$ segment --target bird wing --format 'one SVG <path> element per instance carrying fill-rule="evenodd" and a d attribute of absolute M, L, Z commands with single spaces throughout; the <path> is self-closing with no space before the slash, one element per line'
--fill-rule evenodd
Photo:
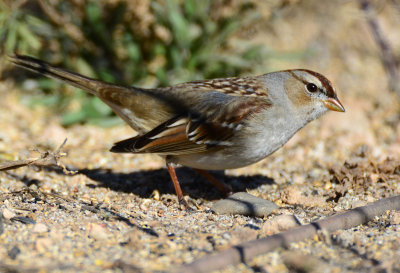
<path fill-rule="evenodd" d="M 178 155 L 204 152 L 208 149 L 234 145 L 232 138 L 236 132 L 240 131 L 244 123 L 250 116 L 255 114 L 263 109 L 267 108 L 271 105 L 265 98 L 232 96 L 219 92 L 206 92 L 201 100 L 196 106 L 193 105 L 190 112 L 176 116 L 161 124 L 152 130 L 144 134 L 115 143 L 111 150 L 112 152 L 123 153 L 155 153 L 165 155 Z"/>

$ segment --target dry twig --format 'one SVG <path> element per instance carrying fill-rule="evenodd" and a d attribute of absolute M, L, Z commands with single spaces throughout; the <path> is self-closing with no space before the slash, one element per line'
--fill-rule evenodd
<path fill-rule="evenodd" d="M 361 8 L 365 14 L 368 24 L 375 40 L 381 52 L 381 57 L 384 68 L 389 78 L 389 82 L 390 88 L 394 91 L 400 96 L 400 79 L 398 71 L 396 59 L 390 46 L 381 29 L 375 13 L 368 0 L 359 0 Z"/>
<path fill-rule="evenodd" d="M 249 241 L 233 247 L 211 256 L 206 256 L 180 268 L 174 272 L 209 272 L 220 269 L 229 265 L 234 265 L 241 262 L 245 263 L 249 261 L 257 255 L 266 253 L 280 247 L 287 247 L 290 243 L 301 241 L 316 235 L 322 230 L 328 232 L 332 232 L 341 229 L 348 229 L 365 223 L 372 220 L 377 216 L 381 215 L 389 210 L 400 210 L 400 195 L 393 197 L 382 199 L 366 206 L 356 208 L 346 212 L 326 218 L 310 224 L 306 225 L 284 232 L 260 239 Z"/>
<path fill-rule="evenodd" d="M 73 174 L 76 172 L 68 170 L 62 163 L 58 162 L 60 158 L 66 155 L 66 153 L 63 153 L 61 150 L 67 142 L 67 138 L 64 141 L 55 152 L 48 151 L 42 152 L 39 158 L 21 160 L 11 161 L 7 161 L 0 164 L 0 171 L 6 171 L 26 166 L 32 165 L 40 167 L 49 166 L 58 166 L 62 168 L 65 174 Z"/>

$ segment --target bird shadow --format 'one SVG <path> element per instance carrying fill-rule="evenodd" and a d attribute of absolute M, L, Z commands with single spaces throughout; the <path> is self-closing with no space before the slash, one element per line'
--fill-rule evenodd
<path fill-rule="evenodd" d="M 101 187 L 108 188 L 117 192 L 133 193 L 143 198 L 150 198 L 156 189 L 161 194 L 176 194 L 172 182 L 166 169 L 162 169 L 124 173 L 115 172 L 109 169 L 96 168 L 98 169 L 81 169 L 77 172 L 86 176 L 97 183 L 87 184 L 88 187 L 95 188 Z M 177 169 L 177 175 L 181 185 L 183 192 L 193 198 L 201 198 L 207 200 L 214 200 L 224 197 L 223 193 L 219 192 L 207 179 L 189 168 L 183 167 Z M 218 180 L 231 186 L 234 192 L 243 191 L 256 188 L 262 185 L 271 185 L 275 183 L 273 179 L 262 175 L 242 176 L 237 176 L 225 175 L 223 171 L 213 171 L 209 172 Z"/>

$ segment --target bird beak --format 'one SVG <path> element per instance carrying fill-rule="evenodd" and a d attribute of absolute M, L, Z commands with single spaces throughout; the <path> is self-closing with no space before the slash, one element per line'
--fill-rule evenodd
<path fill-rule="evenodd" d="M 329 98 L 325 100 L 324 101 L 324 105 L 330 110 L 340 112 L 345 112 L 345 109 L 341 103 L 338 98 Z"/>

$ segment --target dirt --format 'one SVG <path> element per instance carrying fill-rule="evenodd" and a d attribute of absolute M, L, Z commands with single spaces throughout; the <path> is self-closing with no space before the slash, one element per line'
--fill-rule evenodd
<path fill-rule="evenodd" d="M 311 48 L 314 53 L 305 59 L 266 59 L 268 69 L 303 67 L 314 69 L 328 76 L 337 87 L 340 98 L 346 109 L 346 113 L 330 113 L 301 130 L 279 151 L 257 164 L 241 169 L 212 173 L 219 179 L 231 185 L 234 191 L 247 191 L 254 195 L 274 202 L 281 208 L 274 214 L 265 218 L 217 215 L 209 211 L 212 204 L 222 198 L 221 194 L 201 176 L 187 168 L 178 168 L 178 175 L 187 200 L 197 210 L 190 212 L 180 209 L 170 180 L 162 159 L 152 155 L 111 154 L 108 150 L 114 142 L 133 136 L 134 131 L 126 126 L 103 128 L 86 125 L 77 125 L 65 128 L 59 125 L 60 117 L 44 107 L 28 108 L 21 103 L 23 96 L 11 79 L 0 82 L 0 162 L 40 157 L 40 151 L 54 151 L 68 137 L 64 151 L 68 154 L 59 161 L 77 174 L 66 174 L 61 167 L 25 167 L 0 173 L 0 211 L 4 214 L 0 224 L 0 271 L 40 272 L 151 272 L 170 271 L 177 266 L 245 241 L 266 236 L 264 227 L 282 215 L 294 215 L 299 223 L 303 224 L 387 197 L 400 194 L 400 156 L 399 97 L 388 89 L 388 80 L 380 59 L 380 54 L 355 1 L 322 8 L 311 1 L 309 7 L 316 21 L 306 20 L 295 10 L 286 10 L 267 24 L 257 26 L 258 35 L 253 38 L 255 43 L 261 40 L 267 47 L 287 51 Z M 396 272 L 400 266 L 400 211 L 390 211 L 367 224 L 323 237 L 316 237 L 255 258 L 249 263 L 226 268 L 221 272 L 290 272 L 294 270 L 305 272 L 319 272 L 320 267 L 329 272 Z M 400 24 L 400 18 L 394 9 L 383 5 L 377 15 L 393 48 L 400 48 L 400 36 L 396 34 Z M 275 30 L 266 33 L 266 25 Z"/>

